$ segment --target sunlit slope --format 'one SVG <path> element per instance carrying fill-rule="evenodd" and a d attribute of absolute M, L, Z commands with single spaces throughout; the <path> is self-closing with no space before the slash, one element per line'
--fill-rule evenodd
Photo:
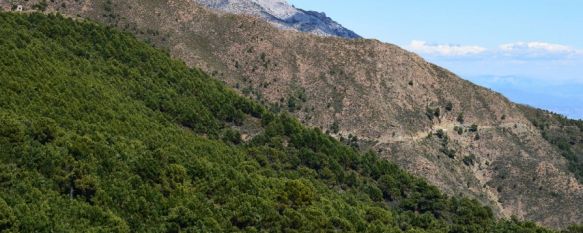
<path fill-rule="evenodd" d="M 93 231 L 116 232 L 231 232 L 235 231 L 298 232 L 362 231 L 383 232 L 415 230 L 446 232 L 515 232 L 519 230 L 544 231 L 533 224 L 514 221 L 495 221 L 491 210 L 467 199 L 448 198 L 422 180 L 411 176 L 371 153 L 361 154 L 316 130 L 306 128 L 290 116 L 272 114 L 256 103 L 241 97 L 196 69 L 192 69 L 126 34 L 89 22 L 80 22 L 58 16 L 4 14 L 0 15 L 0 204 L 0 231 L 17 232 L 72 232 Z M 241 139 L 240 132 L 248 134 L 247 141 Z"/>

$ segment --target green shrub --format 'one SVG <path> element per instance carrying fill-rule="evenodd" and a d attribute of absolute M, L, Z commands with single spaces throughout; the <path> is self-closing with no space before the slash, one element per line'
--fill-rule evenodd
<path fill-rule="evenodd" d="M 463 127 L 458 126 L 454 126 L 454 131 L 455 131 L 460 135 L 462 135 L 464 131 Z"/>
<path fill-rule="evenodd" d="M 340 127 L 338 122 L 336 121 L 334 121 L 330 128 L 330 130 L 333 131 L 331 132 L 335 134 L 339 133 Z"/>
<path fill-rule="evenodd" d="M 478 126 L 477 124 L 472 124 L 469 129 L 470 132 L 477 132 L 479 127 Z"/>
<path fill-rule="evenodd" d="M 456 150 L 452 149 L 448 149 L 447 147 L 444 148 L 442 148 L 441 151 L 444 155 L 445 154 L 448 158 L 452 159 L 455 159 L 456 155 Z"/>
<path fill-rule="evenodd" d="M 466 156 L 463 158 L 463 163 L 467 166 L 473 166 L 475 165 L 475 161 L 476 159 L 475 155 L 471 154 L 472 155 Z"/>
<path fill-rule="evenodd" d="M 460 124 L 464 124 L 465 120 L 464 119 L 464 115 L 465 114 L 461 113 L 457 116 L 456 121 L 460 123 Z"/>
<path fill-rule="evenodd" d="M 431 107 L 426 107 L 426 113 L 425 113 L 427 117 L 431 120 L 433 120 L 435 116 L 435 112 L 434 109 L 430 108 Z"/>
<path fill-rule="evenodd" d="M 440 118 L 441 114 L 441 112 L 440 108 L 436 108 L 433 112 L 434 112 L 434 116 L 437 118 Z"/>
<path fill-rule="evenodd" d="M 453 110 L 453 103 L 449 101 L 448 101 L 445 106 L 445 108 L 448 112 Z"/>
<path fill-rule="evenodd" d="M 447 135 L 443 129 L 439 129 L 437 130 L 435 135 L 439 138 L 442 139 L 446 137 L 447 137 Z"/>

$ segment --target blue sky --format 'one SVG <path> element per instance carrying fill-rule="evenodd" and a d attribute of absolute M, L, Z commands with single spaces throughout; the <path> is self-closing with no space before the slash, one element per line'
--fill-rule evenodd
<path fill-rule="evenodd" d="M 502 93 L 514 101 L 548 109 L 575 118 L 583 118 L 583 77 L 583 1 L 569 0 L 505 0 L 473 1 L 449 0 L 445 1 L 431 0 L 396 0 L 392 1 L 378 0 L 290 0 L 289 2 L 302 9 L 324 12 L 335 20 L 364 37 L 378 39 L 382 41 L 395 44 L 419 54 L 428 60 L 451 70 L 464 78 Z"/>

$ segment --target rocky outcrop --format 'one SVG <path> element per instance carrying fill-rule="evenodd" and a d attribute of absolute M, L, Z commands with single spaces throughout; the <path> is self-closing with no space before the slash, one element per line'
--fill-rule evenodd
<path fill-rule="evenodd" d="M 258 16 L 282 29 L 293 29 L 302 32 L 307 32 L 322 36 L 333 36 L 351 39 L 360 38 L 360 36 L 350 30 L 345 28 L 327 16 L 323 13 L 312 11 L 307 11 L 296 8 L 288 3 L 284 0 L 193 0 L 196 2 L 209 8 L 231 13 L 253 15 Z"/>

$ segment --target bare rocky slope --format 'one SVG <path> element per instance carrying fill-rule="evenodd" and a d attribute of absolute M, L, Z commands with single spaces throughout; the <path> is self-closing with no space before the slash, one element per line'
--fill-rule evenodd
<path fill-rule="evenodd" d="M 284 110 L 292 112 L 307 124 L 323 129 L 355 146 L 378 151 L 380 155 L 394 161 L 411 172 L 424 177 L 450 195 L 463 195 L 473 197 L 492 207 L 502 217 L 516 216 L 553 227 L 583 222 L 583 187 L 569 170 L 567 162 L 558 150 L 541 136 L 541 131 L 530 122 L 518 106 L 499 94 L 461 79 L 454 74 L 396 46 L 372 40 L 356 39 L 324 38 L 296 32 L 278 30 L 259 18 L 217 13 L 201 7 L 190 0 L 161 0 L 157 1 L 119 0 L 92 0 L 48 1 L 47 12 L 57 11 L 68 15 L 88 18 L 122 28 L 162 48 L 189 65 L 199 67 L 245 94 L 272 106 L 274 110 Z M 37 1 L 22 1 L 26 9 L 30 9 Z"/>

